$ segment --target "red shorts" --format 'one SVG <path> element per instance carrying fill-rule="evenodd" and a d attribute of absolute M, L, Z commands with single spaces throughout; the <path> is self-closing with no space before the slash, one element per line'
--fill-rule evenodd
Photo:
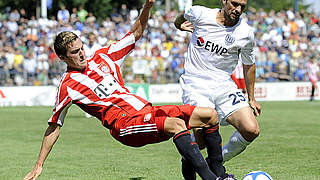
<path fill-rule="evenodd" d="M 231 75 L 232 78 L 236 85 L 237 85 L 238 89 L 246 89 L 246 87 L 244 79 L 240 78 L 237 78 L 233 75 Z"/>
<path fill-rule="evenodd" d="M 318 79 L 316 77 L 310 76 L 309 75 L 309 79 L 313 86 L 316 86 Z"/>
<path fill-rule="evenodd" d="M 147 105 L 141 110 L 136 114 L 132 116 L 125 117 L 116 121 L 113 126 L 110 130 L 111 135 L 116 139 L 122 143 L 126 145 L 136 147 L 140 147 L 149 144 L 156 143 L 168 140 L 170 137 L 165 134 L 164 125 L 165 119 L 168 117 L 176 117 L 182 119 L 186 122 L 186 126 L 190 129 L 189 122 L 190 118 L 195 106 L 185 105 L 175 105 L 155 106 Z"/>

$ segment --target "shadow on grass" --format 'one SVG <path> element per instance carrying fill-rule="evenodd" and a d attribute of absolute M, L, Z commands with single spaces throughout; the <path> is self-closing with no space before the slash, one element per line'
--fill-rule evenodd
<path fill-rule="evenodd" d="M 136 177 L 132 178 L 129 178 L 129 180 L 142 180 L 147 178 L 145 177 Z"/>

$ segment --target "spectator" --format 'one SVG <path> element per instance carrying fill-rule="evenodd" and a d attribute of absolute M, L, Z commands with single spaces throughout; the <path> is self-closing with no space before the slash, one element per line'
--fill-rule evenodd
<path fill-rule="evenodd" d="M 101 48 L 101 46 L 102 45 L 98 44 L 96 35 L 92 32 L 89 32 L 87 37 L 88 43 L 86 43 L 85 42 L 84 47 L 86 54 L 87 58 L 88 57 L 94 54 L 95 51 Z"/>
<path fill-rule="evenodd" d="M 37 67 L 38 73 L 42 73 L 49 70 L 49 65 L 48 61 L 49 57 L 48 58 L 48 53 L 44 47 L 40 47 L 39 50 L 39 55 L 37 57 Z"/>
<path fill-rule="evenodd" d="M 79 18 L 80 22 L 84 23 L 88 14 L 89 13 L 85 10 L 83 5 L 82 4 L 79 8 L 79 12 L 78 10 L 77 15 Z"/>
<path fill-rule="evenodd" d="M 79 20 L 77 13 L 78 15 L 78 11 L 76 7 L 73 7 L 72 10 L 72 12 L 70 16 L 70 22 L 73 23 L 74 23 L 78 20 Z"/>
<path fill-rule="evenodd" d="M 111 14 L 111 18 L 112 22 L 113 22 L 117 25 L 122 22 L 123 22 L 122 16 L 115 10 L 117 9 L 113 9 L 113 12 Z"/>
<path fill-rule="evenodd" d="M 7 60 L 3 51 L 2 50 L 1 48 L 0 53 L 0 86 L 6 85 L 5 84 L 7 81 L 8 74 L 9 74 L 7 66 Z"/>
<path fill-rule="evenodd" d="M 307 80 L 305 78 L 306 71 L 304 66 L 301 62 L 298 66 L 298 67 L 294 73 L 293 76 L 294 74 L 294 80 L 297 81 L 303 81 Z"/>
<path fill-rule="evenodd" d="M 134 22 L 138 16 L 139 14 L 139 13 L 136 7 L 134 6 L 129 12 L 129 18 L 131 22 Z"/>
<path fill-rule="evenodd" d="M 121 7 L 121 9 L 119 11 L 120 15 L 121 15 L 124 22 L 126 22 L 128 19 L 129 12 L 127 8 L 127 5 L 126 4 L 122 4 Z"/>
<path fill-rule="evenodd" d="M 84 41 L 89 41 L 90 49 L 95 49 L 94 46 L 104 46 L 119 39 L 138 15 L 140 10 L 136 8 L 129 9 L 125 4 L 116 9 L 100 23 L 92 13 L 88 13 L 82 4 L 79 8 L 71 7 L 72 13 L 62 21 L 60 17 L 52 16 L 48 19 L 44 18 L 28 17 L 24 9 L 15 9 L 2 13 L 0 19 L 0 81 L 1 85 L 21 84 L 22 80 L 24 85 L 33 85 L 32 79 L 37 79 L 41 76 L 47 76 L 47 84 L 54 83 L 61 74 L 59 74 L 65 66 L 57 60 L 53 51 L 48 51 L 58 31 L 73 30 Z M 317 56 L 320 52 L 320 39 L 319 16 L 312 12 L 310 13 L 302 10 L 294 14 L 292 9 L 277 12 L 273 11 L 267 12 L 262 9 L 255 9 L 248 7 L 246 19 L 254 28 L 256 40 L 256 70 L 257 80 L 262 81 L 293 80 L 309 80 L 303 77 L 303 72 L 307 73 L 305 64 L 309 61 L 305 58 L 311 54 Z M 184 70 L 180 68 L 186 47 L 190 38 L 190 34 L 176 30 L 172 23 L 178 12 L 173 9 L 165 13 L 157 8 L 148 21 L 149 25 L 140 41 L 136 45 L 136 50 L 129 57 L 133 59 L 139 58 L 149 61 L 141 78 L 148 83 L 164 83 L 177 82 L 179 74 Z M 129 81 L 136 76 L 130 64 L 124 66 L 124 71 L 133 71 L 131 77 L 125 78 Z M 15 57 L 13 48 L 21 50 L 20 56 Z M 88 37 L 91 32 L 95 33 L 95 41 Z M 69 12 L 64 6 L 60 8 L 63 9 Z M 34 59 L 38 62 L 34 66 Z M 33 72 L 36 65 L 37 72 Z M 32 56 L 29 51 L 33 51 Z M 45 51 L 45 55 L 40 51 Z"/>
<path fill-rule="evenodd" d="M 36 78 L 37 64 L 36 58 L 34 56 L 34 51 L 33 53 L 30 49 L 29 51 L 27 51 L 25 60 L 24 61 L 23 66 L 27 74 L 27 84 L 25 85 L 33 85 Z"/>
<path fill-rule="evenodd" d="M 278 77 L 278 73 L 276 73 L 276 72 L 272 70 L 272 63 L 269 61 L 268 61 L 264 63 L 263 67 L 264 67 L 263 71 L 264 73 L 264 77 L 263 77 L 266 81 L 267 82 L 275 82 Z"/>
<path fill-rule="evenodd" d="M 14 9 L 9 15 L 9 20 L 12 21 L 18 22 L 20 19 L 20 15 L 17 9 Z"/>
<path fill-rule="evenodd" d="M 279 62 L 279 58 L 277 57 L 279 57 L 277 52 L 276 52 L 274 47 L 270 47 L 272 48 L 267 52 L 267 58 L 270 63 L 271 61 L 271 70 L 274 71 L 275 71 L 277 63 Z"/>
<path fill-rule="evenodd" d="M 14 34 L 17 33 L 18 29 L 18 26 L 17 21 L 13 20 L 15 19 L 10 19 L 7 23 L 7 27 L 10 32 L 10 33 Z"/>
<path fill-rule="evenodd" d="M 22 50 L 17 48 L 15 49 L 14 58 L 14 63 L 13 65 L 15 69 L 22 68 L 23 60 L 24 62 L 24 57 L 22 53 Z"/>
<path fill-rule="evenodd" d="M 66 9 L 65 5 L 61 5 L 60 9 L 57 14 L 57 18 L 60 23 L 67 23 L 69 21 L 70 15 L 69 11 Z"/>
<path fill-rule="evenodd" d="M 89 11 L 87 18 L 86 17 L 86 21 L 88 24 L 95 23 L 96 22 L 96 18 L 91 11 L 90 13 Z"/>
<path fill-rule="evenodd" d="M 7 61 L 7 67 L 9 71 L 11 81 L 12 80 L 13 80 L 15 76 L 16 72 L 16 70 L 14 68 L 14 50 L 7 42 L 5 49 L 5 57 Z"/>

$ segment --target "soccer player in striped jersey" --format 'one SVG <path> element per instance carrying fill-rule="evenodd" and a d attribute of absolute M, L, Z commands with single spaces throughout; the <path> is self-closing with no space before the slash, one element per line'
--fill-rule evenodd
<path fill-rule="evenodd" d="M 221 137 L 217 128 L 210 131 L 202 130 L 200 134 L 195 131 L 195 136 L 198 143 L 204 143 L 208 153 L 208 163 L 213 172 L 220 176 L 228 178 L 222 163 L 229 160 L 243 151 L 259 134 L 259 126 L 255 116 L 259 116 L 261 108 L 254 96 L 255 70 L 255 60 L 253 52 L 254 38 L 253 29 L 240 17 L 247 4 L 247 0 L 222 0 L 222 9 L 213 9 L 201 6 L 193 6 L 182 13 L 177 17 L 174 24 L 178 29 L 192 32 L 192 36 L 188 48 L 185 64 L 185 72 L 180 79 L 180 83 L 183 90 L 183 103 L 199 106 L 216 108 L 221 126 L 230 124 L 236 128 L 236 130 L 225 146 L 221 149 Z M 243 65 L 244 76 L 248 97 L 248 102 L 243 93 L 239 90 L 231 78 L 231 74 L 236 66 L 240 58 Z M 183 158 L 182 163 L 182 170 L 186 179 L 195 179 L 189 164 Z M 204 146 L 199 144 L 199 148 Z"/>
<path fill-rule="evenodd" d="M 78 105 L 81 109 L 95 117 L 101 121 L 103 126 L 109 129 L 112 136 L 125 145 L 136 147 L 140 147 L 149 144 L 161 142 L 172 138 L 180 154 L 187 158 L 200 176 L 206 180 L 216 180 L 221 178 L 216 176 L 209 168 L 205 160 L 202 156 L 197 144 L 192 142 L 190 134 L 188 130 L 192 128 L 199 127 L 203 128 L 212 126 L 218 123 L 217 112 L 211 108 L 197 107 L 189 105 L 176 105 L 154 106 L 148 101 L 129 92 L 126 88 L 120 73 L 120 66 L 123 62 L 128 54 L 134 49 L 135 43 L 142 35 L 147 23 L 150 10 L 155 0 L 147 0 L 139 17 L 128 33 L 120 40 L 109 46 L 99 49 L 94 55 L 87 59 L 85 53 L 82 42 L 78 36 L 71 32 L 62 32 L 58 34 L 54 42 L 54 48 L 58 57 L 67 64 L 67 70 L 64 74 L 59 85 L 54 109 L 52 115 L 48 121 L 49 125 L 45 133 L 39 155 L 34 167 L 23 179 L 27 180 L 31 179 L 34 180 L 38 178 L 42 172 L 43 165 L 53 146 L 59 137 L 60 129 L 63 125 L 69 107 L 73 104 Z"/>
<path fill-rule="evenodd" d="M 310 99 L 310 101 L 313 101 L 314 99 L 315 91 L 318 87 L 317 86 L 317 81 L 319 80 L 318 76 L 320 71 L 319 68 L 319 64 L 315 61 L 315 57 L 313 54 L 310 58 L 310 61 L 305 65 L 307 66 L 307 70 L 308 78 L 312 85 Z"/>

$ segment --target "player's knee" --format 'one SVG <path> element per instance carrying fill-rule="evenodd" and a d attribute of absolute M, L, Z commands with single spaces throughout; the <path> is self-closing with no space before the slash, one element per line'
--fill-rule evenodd
<path fill-rule="evenodd" d="M 165 120 L 164 129 L 164 130 L 167 135 L 171 137 L 172 136 L 177 133 L 187 129 L 185 122 L 185 121 L 179 118 L 173 118 L 169 117 Z"/>
<path fill-rule="evenodd" d="M 246 136 L 248 137 L 245 137 L 247 140 L 252 141 L 259 136 L 260 132 L 260 130 L 259 126 L 251 126 L 251 127 L 246 129 L 246 134 L 247 134 Z"/>
<path fill-rule="evenodd" d="M 260 134 L 260 128 L 258 126 L 253 133 L 253 135 L 255 138 L 259 136 Z"/>
<path fill-rule="evenodd" d="M 209 126 L 213 125 L 218 124 L 218 116 L 217 112 L 213 109 L 211 108 L 207 108 L 206 112 L 208 117 L 208 120 L 206 124 L 210 125 Z"/>
<path fill-rule="evenodd" d="M 174 133 L 178 133 L 179 132 L 187 129 L 186 126 L 185 121 L 181 119 L 177 118 L 176 118 L 174 122 L 173 124 L 172 122 L 172 129 Z"/>
<path fill-rule="evenodd" d="M 196 108 L 193 113 L 190 119 L 189 124 L 191 128 L 199 127 L 203 128 L 204 127 L 209 127 L 218 123 L 218 117 L 217 113 L 214 109 L 207 107 L 196 107 Z"/>

